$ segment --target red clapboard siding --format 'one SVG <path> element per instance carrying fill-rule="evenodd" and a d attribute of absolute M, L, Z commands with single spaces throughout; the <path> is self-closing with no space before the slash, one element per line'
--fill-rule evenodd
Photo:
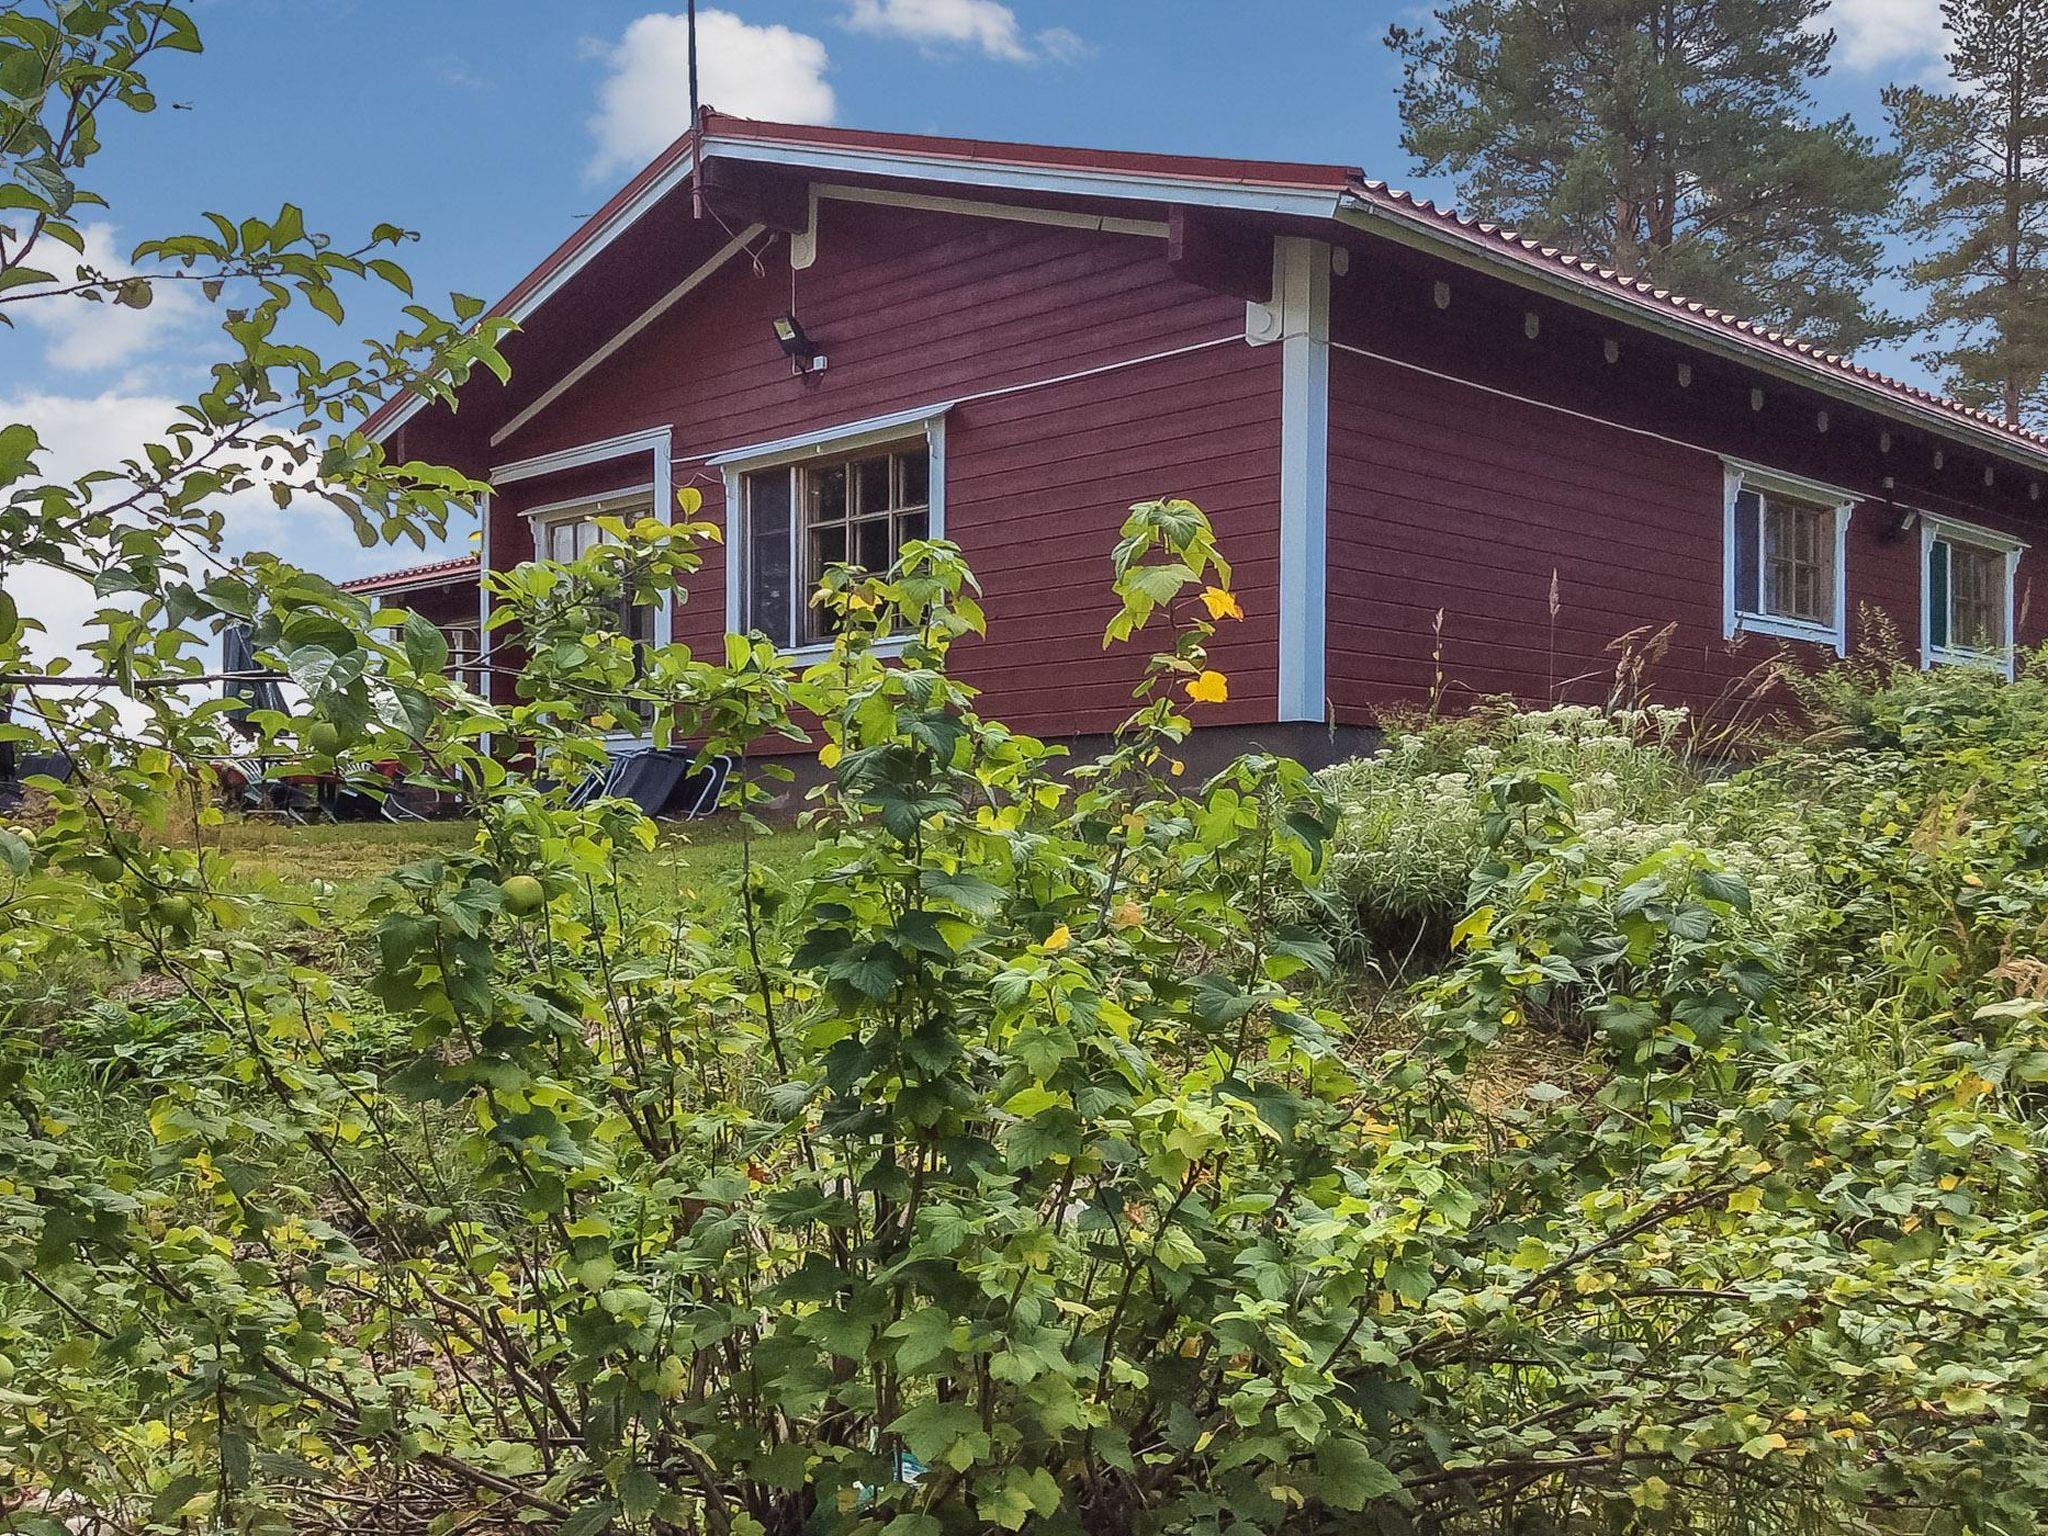
<path fill-rule="evenodd" d="M 1679 633 L 1658 674 L 1668 694 L 1703 707 L 1764 652 L 1749 644 L 1730 657 L 1720 637 L 1722 480 L 1719 460 L 1473 391 L 1339 351 L 1333 359 L 1328 664 L 1340 717 L 1363 718 L 1376 707 L 1422 700 L 1437 677 L 1435 613 L 1442 609 L 1441 671 L 1448 700 L 1487 694 L 1595 699 L 1605 695 L 1616 660 L 1607 643 L 1630 630 L 1678 621 Z M 1561 605 L 1553 631 L 1548 605 L 1555 572 Z"/>
<path fill-rule="evenodd" d="M 1159 239 L 828 201 L 821 206 L 818 261 L 794 277 L 794 308 L 830 361 L 823 376 L 794 378 L 768 327 L 793 301 L 785 248 L 765 249 L 759 274 L 740 256 L 491 453 L 501 463 L 664 424 L 672 428 L 676 483 L 702 492 L 706 520 L 724 522 L 722 476 L 702 461 L 725 450 L 947 401 L 946 527 L 981 578 L 990 636 L 956 652 L 961 676 L 983 690 L 982 709 L 1023 729 L 1051 736 L 1108 729 L 1128 713 L 1147 649 L 1142 643 L 1103 652 L 1100 633 L 1112 614 L 1109 556 L 1130 503 L 1167 494 L 1193 498 L 1214 519 L 1247 616 L 1218 637 L 1213 663 L 1231 678 L 1231 702 L 1204 710 L 1204 724 L 1270 720 L 1276 691 L 1280 352 L 1242 344 L 1243 305 L 1185 284 L 1170 271 Z M 519 482 L 493 504 L 492 565 L 531 557 L 530 537 L 518 509 L 624 483 L 648 462 L 642 458 Z M 702 650 L 716 645 L 725 628 L 725 545 L 710 547 L 675 616 L 675 637 Z M 649 294 L 675 275 L 648 274 Z"/>
<path fill-rule="evenodd" d="M 1676 623 L 1669 650 L 1647 676 L 1652 696 L 1707 712 L 1730 706 L 1747 674 L 1779 644 L 1756 636 L 1732 644 L 1723 638 L 1723 462 L 1718 453 L 1668 442 L 1339 350 L 1332 361 L 1328 667 L 1338 718 L 1359 722 L 1390 705 L 1418 705 L 1439 689 L 1450 707 L 1478 696 L 1507 693 L 1529 700 L 1598 700 L 1610 691 L 1621 635 Z M 1907 645 L 1919 644 L 1920 550 L 1918 535 L 1898 536 L 1890 509 L 1866 502 L 1852 519 L 1847 554 L 1851 646 L 1866 632 L 1861 605 L 1883 609 Z M 1744 456 L 1791 472 L 1825 476 L 1831 466 L 1759 431 Z M 2027 536 L 2022 520 L 1997 507 L 1962 506 L 1951 493 L 1939 505 L 1974 522 Z M 2041 639 L 2048 615 L 2029 610 L 2020 633 L 2029 644 Z M 1791 650 L 1813 665 L 1833 659 L 1831 649 L 1794 644 Z M 2021 562 L 2021 600 L 2043 556 L 2031 549 Z M 1569 406 L 1589 414 L 1600 401 L 1579 396 Z M 1625 420 L 1626 405 L 1608 400 L 1606 410 Z M 1553 574 L 1558 588 L 1558 613 L 1549 612 Z"/>

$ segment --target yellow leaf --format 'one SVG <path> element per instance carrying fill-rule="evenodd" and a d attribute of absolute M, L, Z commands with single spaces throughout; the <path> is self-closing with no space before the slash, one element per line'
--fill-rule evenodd
<path fill-rule="evenodd" d="M 1227 680 L 1223 674 L 1212 669 L 1203 671 L 1192 681 L 1186 685 L 1186 692 L 1193 701 L 1203 703 L 1222 703 L 1228 699 Z"/>
<path fill-rule="evenodd" d="M 1061 923 L 1044 942 L 1044 948 L 1050 952 L 1063 950 L 1070 945 L 1072 936 L 1068 925 Z"/>
<path fill-rule="evenodd" d="M 1233 592 L 1211 586 L 1205 588 L 1201 594 L 1201 598 L 1212 620 L 1227 617 L 1242 621 L 1243 613 L 1240 605 Z"/>
<path fill-rule="evenodd" d="M 1185 771 L 1185 764 L 1178 760 L 1170 760 L 1169 769 L 1171 775 L 1177 777 L 1182 776 Z"/>
<path fill-rule="evenodd" d="M 842 750 L 837 743 L 828 743 L 818 752 L 818 761 L 821 766 L 828 769 L 835 767 L 841 759 Z"/>
<path fill-rule="evenodd" d="M 1144 911 L 1141 905 L 1134 900 L 1127 898 L 1113 910 L 1112 921 L 1117 929 L 1128 929 L 1141 925 L 1144 920 Z"/>
<path fill-rule="evenodd" d="M 677 499 L 680 510 L 687 516 L 693 516 L 703 507 L 703 493 L 694 486 L 685 486 L 678 491 Z"/>

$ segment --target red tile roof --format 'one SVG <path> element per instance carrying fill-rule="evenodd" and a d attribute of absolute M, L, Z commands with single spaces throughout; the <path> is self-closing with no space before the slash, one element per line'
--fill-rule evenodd
<path fill-rule="evenodd" d="M 1080 173 L 1102 184 L 1060 188 L 1064 194 L 1115 197 L 1117 178 L 1329 195 L 1332 203 L 1323 216 L 1335 218 L 1345 203 L 1361 204 L 1439 240 L 1463 244 L 1627 304 L 1646 313 L 1782 363 L 1788 361 L 1819 378 L 1845 381 L 1859 393 L 1908 406 L 1976 432 L 1988 431 L 2019 449 L 2048 459 L 2048 438 L 1798 340 L 1578 257 L 1498 225 L 1481 222 L 1365 176 L 1359 168 L 1332 164 L 1262 161 L 998 142 L 779 123 L 734 117 L 705 109 L 697 127 L 674 141 L 488 311 L 492 315 L 511 313 L 589 246 L 602 240 L 647 191 L 690 157 L 698 140 L 767 143 L 902 158 L 902 178 L 919 180 L 918 162 Z M 388 428 L 413 398 L 403 395 L 386 402 L 363 423 L 372 436 Z"/>
<path fill-rule="evenodd" d="M 343 590 L 368 593 L 429 584 L 451 584 L 476 581 L 481 571 L 478 556 L 469 555 L 346 580 L 337 584 Z"/>

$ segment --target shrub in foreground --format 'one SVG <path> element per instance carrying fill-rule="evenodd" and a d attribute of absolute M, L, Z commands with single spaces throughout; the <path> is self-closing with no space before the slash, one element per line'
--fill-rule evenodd
<path fill-rule="evenodd" d="M 0 1126 L 0 1248 L 11 1287 L 1 1454 L 38 1530 L 76 1503 L 132 1528 L 280 1528 L 298 1515 L 401 1506 L 457 1522 L 495 1511 L 566 1530 L 1187 1532 L 1485 1526 L 1503 1518 L 1721 1528 L 1726 1510 L 1819 1523 L 1938 1502 L 1958 1528 L 2014 1521 L 2048 1471 L 2035 1418 L 2048 1344 L 2036 1186 L 2044 1133 L 2026 1106 L 2048 1054 L 2039 1004 L 1986 1010 L 1968 1051 L 1928 1053 L 1878 1095 L 1849 1103 L 1783 1042 L 1786 962 L 1744 917 L 1748 888 L 1709 849 L 1663 850 L 1616 874 L 1593 857 L 1570 781 L 1518 766 L 1472 789 L 1480 856 L 1453 963 L 1416 997 L 1419 1038 L 1383 1059 L 1356 1062 L 1301 987 L 1330 963 L 1327 945 L 1284 924 L 1320 865 L 1335 817 L 1311 775 L 1260 757 L 1188 786 L 1172 761 L 1189 699 L 1215 695 L 1206 615 L 1230 613 L 1229 575 L 1197 510 L 1172 501 L 1135 508 L 1115 560 L 1117 640 L 1167 618 L 1176 628 L 1112 754 L 1056 777 L 1053 751 L 977 716 L 945 653 L 980 617 L 955 554 L 920 544 L 885 578 L 831 577 L 841 634 L 830 659 L 799 675 L 764 642 L 638 652 L 601 617 L 667 593 L 694 561 L 695 528 L 637 524 L 574 566 L 530 566 L 496 579 L 533 652 L 517 705 L 490 706 L 444 678 L 423 634 L 387 638 L 325 584 L 273 572 L 258 636 L 362 761 L 399 760 L 469 784 L 480 815 L 475 847 L 400 870 L 374 905 L 374 1005 L 326 969 L 285 964 L 208 859 L 105 836 L 95 786 L 151 770 L 98 758 L 26 854 L 24 881 L 88 919 L 32 930 L 42 954 L 91 938 L 148 956 L 197 1009 L 221 1069 L 158 1083 L 147 1156 L 74 1134 L 39 1062 L 11 1056 Z M 801 863 L 660 910 L 640 905 L 619 863 L 653 828 L 627 803 L 570 808 L 560 787 L 594 751 L 593 700 L 621 701 L 720 747 L 818 720 L 831 774 Z M 1590 1072 L 1498 1104 L 1484 1077 L 1502 1043 L 1563 1010 L 1589 1023 Z M 531 779 L 480 752 L 482 734 L 534 743 Z M 305 723 L 258 717 L 282 748 Z M 374 1018 L 378 1049 L 344 1048 Z"/>

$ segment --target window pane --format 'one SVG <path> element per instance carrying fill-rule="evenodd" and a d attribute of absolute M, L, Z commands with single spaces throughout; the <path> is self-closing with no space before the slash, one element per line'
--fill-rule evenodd
<path fill-rule="evenodd" d="M 865 570 L 875 573 L 885 572 L 890 566 L 893 558 L 890 543 L 891 522 L 885 517 L 857 523 L 854 562 Z"/>
<path fill-rule="evenodd" d="M 1835 513 L 1832 509 L 1771 496 L 1764 498 L 1761 535 L 1762 551 L 1762 614 L 1824 625 L 1834 624 L 1834 543 Z"/>
<path fill-rule="evenodd" d="M 812 530 L 810 536 L 811 561 L 808 576 L 810 583 L 814 586 L 828 567 L 845 563 L 847 558 L 847 529 L 842 523 Z"/>
<path fill-rule="evenodd" d="M 854 467 L 856 483 L 856 500 L 854 509 L 857 515 L 870 515 L 888 510 L 892 506 L 891 459 L 887 454 L 858 461 Z"/>
<path fill-rule="evenodd" d="M 1973 649 L 2000 649 L 2006 644 L 2004 591 L 2006 562 L 2004 553 L 1977 546 L 1958 543 L 1950 546 L 1949 565 L 1951 576 L 1951 641 L 1953 645 Z"/>
<path fill-rule="evenodd" d="M 1928 550 L 1927 587 L 1929 646 L 1940 651 L 1948 647 L 1950 632 L 1950 547 L 1946 540 L 1936 539 L 1930 543 Z"/>
<path fill-rule="evenodd" d="M 780 646 L 791 645 L 792 549 L 790 526 L 790 472 L 778 469 L 746 476 L 747 530 L 744 551 L 745 627 L 761 633 Z"/>
<path fill-rule="evenodd" d="M 898 516 L 898 548 L 899 554 L 903 544 L 926 538 L 928 529 L 928 515 L 925 510 L 920 509 Z"/>
<path fill-rule="evenodd" d="M 1761 512 L 1761 499 L 1754 491 L 1744 491 L 1738 494 L 1735 505 L 1735 540 L 1736 604 L 1739 612 L 1754 613 L 1759 611 L 1760 580 L 1759 575 L 1760 550 L 1759 527 Z"/>
<path fill-rule="evenodd" d="M 847 514 L 848 475 L 846 465 L 839 464 L 809 471 L 805 476 L 806 492 L 806 521 L 811 523 L 843 519 Z"/>
<path fill-rule="evenodd" d="M 654 642 L 656 608 L 651 604 L 626 604 L 622 614 L 622 633 L 637 644 L 650 645 Z"/>
<path fill-rule="evenodd" d="M 898 454 L 895 459 L 897 476 L 899 483 L 897 506 L 923 506 L 929 503 L 929 459 L 927 450 L 919 449 Z"/>

